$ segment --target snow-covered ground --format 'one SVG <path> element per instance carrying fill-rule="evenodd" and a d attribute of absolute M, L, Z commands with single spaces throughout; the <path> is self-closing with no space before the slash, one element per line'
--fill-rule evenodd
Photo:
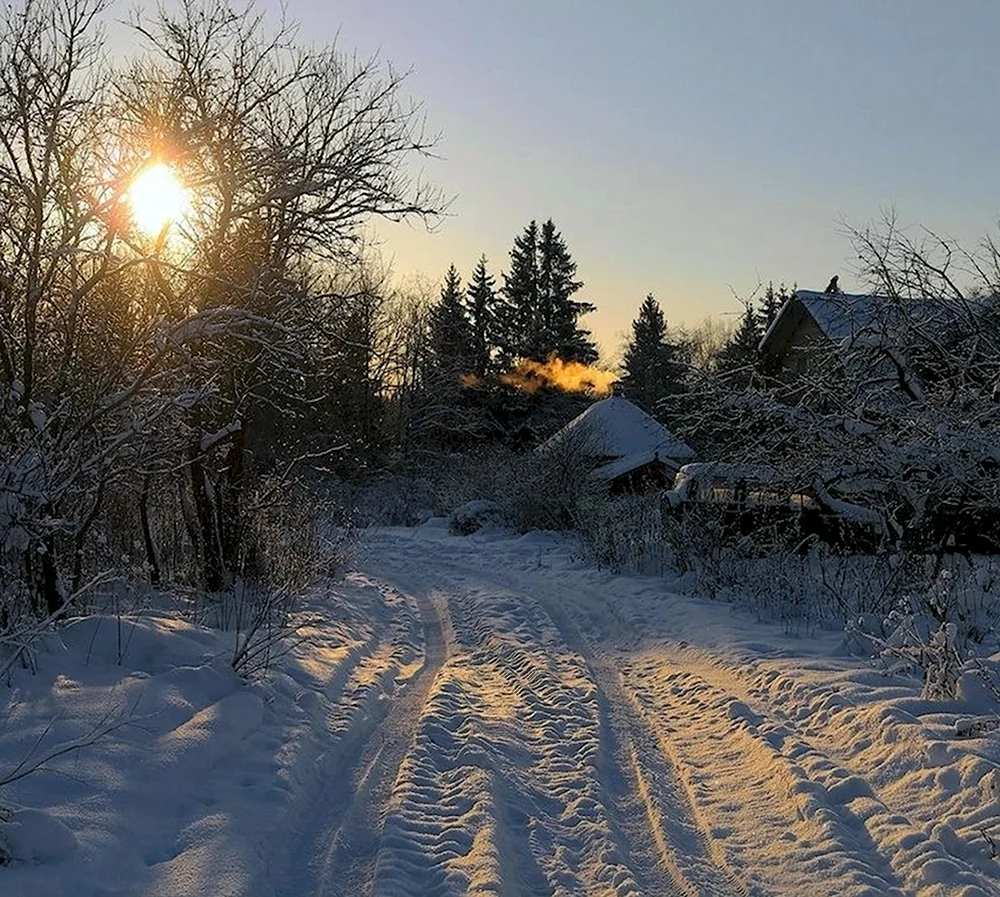
<path fill-rule="evenodd" d="M 933 703 L 920 700 L 920 682 L 884 676 L 844 651 L 837 632 L 795 638 L 732 607 L 673 594 L 669 581 L 600 573 L 574 558 L 570 544 L 548 535 L 451 537 L 441 520 L 417 528 L 368 531 L 355 572 L 310 594 L 308 609 L 319 615 L 310 639 L 262 683 L 244 684 L 229 670 L 225 636 L 149 614 L 135 622 L 95 617 L 68 625 L 41 656 L 38 673 L 12 672 L 0 738 L 0 777 L 33 749 L 35 758 L 98 727 L 116 727 L 90 747 L 55 758 L 44 769 L 0 789 L 0 842 L 15 859 L 0 869 L 0 895 L 460 895 L 885 895 L 1000 895 L 1000 794 L 1000 738 L 988 718 L 973 737 L 956 737 L 956 721 L 985 710 L 985 701 Z"/>

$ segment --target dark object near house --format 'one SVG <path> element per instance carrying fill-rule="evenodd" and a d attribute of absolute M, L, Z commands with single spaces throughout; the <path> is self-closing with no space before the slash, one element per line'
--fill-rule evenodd
<path fill-rule="evenodd" d="M 673 488 L 663 494 L 669 513 L 680 516 L 695 514 L 714 520 L 717 537 L 725 541 L 754 536 L 759 548 L 766 548 L 767 544 L 782 544 L 803 550 L 816 541 L 822 542 L 841 552 L 871 552 L 876 550 L 886 537 L 885 529 L 859 506 L 835 501 L 835 508 L 820 502 L 806 490 L 794 490 L 781 482 L 774 470 L 767 467 L 708 462 L 684 465 L 678 473 Z"/>
<path fill-rule="evenodd" d="M 831 279 L 825 291 L 826 294 L 837 294 L 840 292 L 838 284 L 838 275 L 834 275 Z"/>

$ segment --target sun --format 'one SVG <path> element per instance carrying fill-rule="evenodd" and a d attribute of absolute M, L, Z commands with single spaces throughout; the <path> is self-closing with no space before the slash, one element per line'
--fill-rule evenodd
<path fill-rule="evenodd" d="M 167 225 L 183 216 L 189 207 L 189 192 L 165 163 L 153 163 L 142 169 L 131 184 L 127 194 L 133 220 L 136 226 L 148 235 L 155 236 L 160 234 Z"/>

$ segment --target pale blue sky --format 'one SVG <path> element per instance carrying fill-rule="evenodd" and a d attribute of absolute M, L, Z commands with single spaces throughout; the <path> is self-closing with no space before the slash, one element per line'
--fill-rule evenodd
<path fill-rule="evenodd" d="M 384 227 L 385 250 L 401 277 L 420 272 L 437 280 L 452 260 L 466 276 L 483 251 L 500 279 L 513 238 L 531 218 L 554 218 L 577 261 L 586 297 L 600 308 L 588 322 L 605 348 L 614 349 L 646 293 L 653 291 L 674 323 L 694 322 L 707 314 L 738 309 L 730 289 L 746 294 L 761 277 L 822 289 L 835 271 L 850 289 L 852 252 L 839 221 L 862 225 L 892 204 L 904 223 L 924 224 L 961 239 L 976 240 L 991 227 L 999 210 L 997 160 L 1000 138 L 995 41 L 1000 37 L 1000 2 L 976 2 L 840 2 L 836 0 L 641 2 L 502 2 L 498 0 L 287 0 L 288 15 L 303 23 L 302 37 L 321 44 L 339 33 L 342 50 L 376 51 L 399 68 L 413 68 L 407 90 L 424 104 L 430 130 L 441 130 L 440 161 L 427 164 L 426 173 L 455 199 L 448 217 L 432 235 L 410 227 Z"/>

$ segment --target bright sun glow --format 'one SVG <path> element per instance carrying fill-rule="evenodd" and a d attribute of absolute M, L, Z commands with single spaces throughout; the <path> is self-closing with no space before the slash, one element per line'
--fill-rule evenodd
<path fill-rule="evenodd" d="M 183 216 L 188 207 L 189 197 L 188 192 L 168 166 L 162 163 L 154 163 L 143 169 L 134 180 L 128 192 L 128 197 L 133 220 L 138 228 L 150 235 L 159 235 L 165 226 Z"/>

